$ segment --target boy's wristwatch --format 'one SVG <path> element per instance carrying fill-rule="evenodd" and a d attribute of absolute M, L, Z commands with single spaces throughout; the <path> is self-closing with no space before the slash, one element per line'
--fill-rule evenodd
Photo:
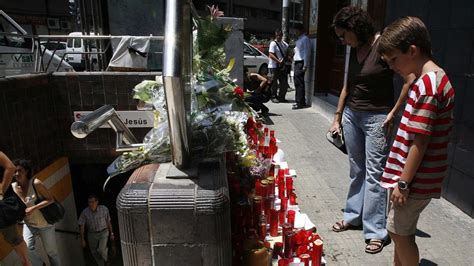
<path fill-rule="evenodd" d="M 408 190 L 409 188 L 409 183 L 405 181 L 398 181 L 398 186 L 399 190 L 404 191 Z"/>

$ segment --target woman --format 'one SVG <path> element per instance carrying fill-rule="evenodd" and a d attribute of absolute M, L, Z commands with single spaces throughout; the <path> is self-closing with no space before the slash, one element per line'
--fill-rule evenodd
<path fill-rule="evenodd" d="M 245 100 L 256 112 L 261 111 L 261 114 L 264 115 L 268 113 L 269 109 L 263 104 L 271 98 L 271 93 L 270 89 L 271 81 L 265 77 L 256 73 L 249 73 L 247 67 L 244 67 L 244 87 L 245 91 L 250 92 L 251 96 L 246 97 Z"/>
<path fill-rule="evenodd" d="M 377 52 L 378 39 L 379 35 L 375 31 L 372 21 L 366 12 L 359 8 L 350 6 L 342 9 L 335 15 L 332 25 L 335 33 L 342 43 L 351 47 L 347 80 L 342 89 L 333 123 L 329 132 L 341 134 L 341 122 L 350 164 L 350 182 L 343 220 L 336 222 L 332 229 L 336 232 L 341 232 L 353 227 L 362 226 L 367 245 L 365 251 L 372 254 L 381 252 L 389 237 L 385 227 L 386 223 L 387 191 L 380 186 L 380 179 L 383 172 L 388 152 L 388 141 L 391 135 L 393 120 L 407 94 L 408 86 L 404 86 L 401 95 L 394 107 L 393 102 L 393 73 Z"/>
<path fill-rule="evenodd" d="M 25 214 L 14 214 L 13 219 L 4 216 L 11 215 L 11 207 L 7 204 L 7 200 L 10 204 L 16 197 L 11 188 L 10 185 L 12 181 L 15 170 L 15 166 L 11 161 L 4 153 L 0 151 L 0 177 L 3 177 L 0 181 L 0 214 L 1 223 L 0 232 L 7 243 L 11 245 L 20 258 L 22 265 L 27 266 L 31 265 L 31 264 L 28 258 L 28 253 L 26 244 L 18 230 L 17 227 L 16 219 L 24 215 Z M 24 212 L 24 208 L 20 211 Z"/>
<path fill-rule="evenodd" d="M 40 210 L 45 207 L 54 202 L 54 200 L 51 194 L 45 186 L 39 179 L 33 178 L 30 163 L 26 160 L 15 160 L 16 170 L 16 181 L 13 185 L 15 192 L 26 204 L 26 215 L 24 219 L 25 226 L 23 235 L 26 240 L 27 245 L 30 252 L 30 257 L 34 266 L 38 265 L 39 266 L 43 265 L 43 262 L 37 253 L 35 247 L 36 241 L 36 237 L 39 236 L 42 242 L 49 259 L 50 265 L 55 266 L 60 265 L 60 261 L 56 243 L 56 239 L 54 226 L 47 223 Z M 38 202 L 38 198 L 43 200 Z"/>

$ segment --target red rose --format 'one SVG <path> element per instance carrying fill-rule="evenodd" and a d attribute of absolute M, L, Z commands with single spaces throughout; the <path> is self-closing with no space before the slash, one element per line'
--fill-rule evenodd
<path fill-rule="evenodd" d="M 234 94 L 239 96 L 241 98 L 245 97 L 244 96 L 244 90 L 240 87 L 238 86 L 234 88 Z"/>

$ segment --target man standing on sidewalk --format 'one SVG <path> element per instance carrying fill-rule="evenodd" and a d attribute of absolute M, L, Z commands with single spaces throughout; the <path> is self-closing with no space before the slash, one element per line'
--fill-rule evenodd
<path fill-rule="evenodd" d="M 86 244 L 84 236 L 85 228 L 87 226 L 89 247 L 94 258 L 99 266 L 104 266 L 107 261 L 108 250 L 107 247 L 107 241 L 110 235 L 110 240 L 113 241 L 114 237 L 109 211 L 107 207 L 99 204 L 97 196 L 93 195 L 88 197 L 88 207 L 82 211 L 78 222 L 80 227 L 80 231 L 82 247 L 85 248 Z"/>
<path fill-rule="evenodd" d="M 302 24 L 295 24 L 295 31 L 297 38 L 296 45 L 293 58 L 294 64 L 294 72 L 295 94 L 295 98 L 296 102 L 292 109 L 300 109 L 306 107 L 306 100 L 305 93 L 306 95 L 305 86 L 305 73 L 307 69 L 310 60 L 311 48 L 311 44 L 309 39 L 304 32 L 304 28 Z"/>
<path fill-rule="evenodd" d="M 281 29 L 277 29 L 275 32 L 275 40 L 271 41 L 269 48 L 269 75 L 272 80 L 272 88 L 271 86 L 272 94 L 272 102 L 276 103 L 281 102 L 287 102 L 285 98 L 289 86 L 288 83 L 288 74 L 291 67 L 287 62 L 287 58 L 288 44 L 281 39 L 283 35 Z"/>

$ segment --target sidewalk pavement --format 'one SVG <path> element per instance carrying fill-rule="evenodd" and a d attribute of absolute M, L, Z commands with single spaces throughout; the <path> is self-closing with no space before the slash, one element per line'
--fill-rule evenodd
<path fill-rule="evenodd" d="M 270 115 L 267 120 L 267 124 L 276 129 L 276 138 L 282 141 L 279 145 L 285 153 L 285 157 L 291 168 L 295 169 L 297 173 L 295 185 L 301 210 L 306 213 L 316 225 L 324 241 L 324 248 L 327 265 L 392 265 L 393 255 L 393 243 L 387 246 L 380 254 L 372 255 L 365 253 L 365 247 L 364 238 L 361 230 L 352 230 L 340 233 L 332 232 L 331 227 L 335 222 L 342 219 L 342 211 L 344 207 L 348 185 L 349 164 L 346 156 L 327 142 L 325 135 L 330 125 L 330 120 L 323 115 L 319 106 L 297 110 L 291 110 L 293 102 L 288 103 L 266 103 L 270 110 Z M 421 265 L 474 265 L 474 220 L 444 199 L 439 199 L 431 202 L 421 215 L 416 239 L 420 251 Z M 294 99 L 294 92 L 287 94 L 287 99 Z"/>

